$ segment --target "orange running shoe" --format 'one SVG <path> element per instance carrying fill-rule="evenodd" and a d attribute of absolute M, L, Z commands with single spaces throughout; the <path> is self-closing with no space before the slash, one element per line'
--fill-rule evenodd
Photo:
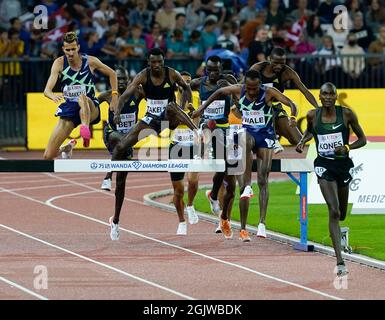
<path fill-rule="evenodd" d="M 220 219 L 220 226 L 223 234 L 226 239 L 231 239 L 233 235 L 233 232 L 231 228 L 231 224 L 230 224 L 229 220 Z"/>
<path fill-rule="evenodd" d="M 240 232 L 239 239 L 243 241 L 244 242 L 249 242 L 251 241 L 248 231 L 247 231 L 244 229 L 243 228 Z"/>

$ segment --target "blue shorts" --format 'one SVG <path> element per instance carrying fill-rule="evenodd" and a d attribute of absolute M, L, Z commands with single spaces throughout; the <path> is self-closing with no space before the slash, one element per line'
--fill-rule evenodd
<path fill-rule="evenodd" d="M 55 116 L 57 116 L 61 118 L 61 119 L 68 120 L 72 121 L 76 129 L 76 127 L 81 123 L 80 114 L 79 116 L 80 108 L 78 102 L 66 101 L 59 105 L 55 114 Z M 91 126 L 100 122 L 100 112 L 99 103 L 97 99 L 93 99 L 92 101 L 99 112 L 98 116 L 95 120 L 90 123 Z"/>
<path fill-rule="evenodd" d="M 250 127 L 242 127 L 254 138 L 255 142 L 254 149 L 251 151 L 256 152 L 258 148 L 263 148 L 272 149 L 274 148 L 275 138 L 275 133 L 273 129 L 269 130 L 261 129 L 263 130 L 256 130 Z"/>
<path fill-rule="evenodd" d="M 118 137 L 121 139 L 125 134 L 116 130 L 113 130 L 107 122 L 103 129 L 103 140 L 106 147 L 110 154 L 111 156 L 113 152 L 113 147 L 109 142 L 109 136 L 113 133 Z M 133 148 L 131 147 L 129 147 L 127 151 L 127 159 L 131 159 L 133 156 Z M 128 133 L 127 131 L 126 135 Z"/>

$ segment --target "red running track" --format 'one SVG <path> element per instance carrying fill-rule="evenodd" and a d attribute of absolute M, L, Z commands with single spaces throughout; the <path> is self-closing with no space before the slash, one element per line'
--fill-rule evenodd
<path fill-rule="evenodd" d="M 238 241 L 236 232 L 233 240 L 226 240 L 220 235 L 213 233 L 213 224 L 203 221 L 188 227 L 188 236 L 175 236 L 178 222 L 176 214 L 143 205 L 143 194 L 172 187 L 167 173 L 129 173 L 125 201 L 121 218 L 121 236 L 119 242 L 110 241 L 108 219 L 114 209 L 114 197 L 112 192 L 106 192 L 99 189 L 104 174 L 70 173 L 66 174 L 32 173 L 21 174 L 5 173 L 0 176 L 0 299 L 222 299 L 385 299 L 385 275 L 383 271 L 348 262 L 349 273 L 344 288 L 335 289 L 334 258 L 318 253 L 307 253 L 295 251 L 290 246 L 267 239 L 252 238 L 250 244 Z M 37 289 L 39 272 L 42 265 L 48 273 L 48 289 Z M 1 153 L 2 158 L 38 158 L 41 153 Z M 88 152 L 84 154 L 77 153 L 76 157 L 106 157 L 105 153 Z M 210 183 L 211 175 L 203 175 L 201 183 Z"/>

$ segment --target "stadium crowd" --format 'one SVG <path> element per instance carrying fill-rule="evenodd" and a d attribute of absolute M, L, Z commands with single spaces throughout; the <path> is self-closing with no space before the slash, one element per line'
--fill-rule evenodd
<path fill-rule="evenodd" d="M 37 57 L 52 59 L 61 54 L 61 37 L 66 31 L 76 30 L 81 41 L 81 52 L 102 58 L 125 59 L 129 57 L 144 58 L 149 49 L 160 46 L 166 53 L 167 58 L 176 59 L 180 58 L 202 60 L 211 49 L 225 49 L 235 53 L 249 66 L 256 62 L 265 60 L 275 45 L 285 48 L 289 54 L 314 54 L 320 58 L 311 60 L 312 67 L 322 74 L 338 69 L 346 76 L 356 80 L 367 70 L 373 73 L 383 74 L 385 67 L 385 57 L 364 58 L 365 53 L 385 53 L 385 10 L 383 0 L 224 0 L 220 1 L 214 0 L 141 0 L 89 1 L 85 0 L 67 1 L 58 1 L 46 0 L 40 1 L 0 0 L 0 58 L 16 58 Z M 39 5 L 47 6 L 48 20 L 46 29 L 36 28 L 33 22 L 33 9 Z M 334 9 L 336 5 L 345 5 L 347 12 L 347 29 L 336 30 Z M 19 73 L 18 64 L 8 64 L 0 63 L 0 76 Z M 292 67 L 299 63 L 309 63 L 309 59 L 290 60 Z M 143 65 L 132 63 L 130 68 L 134 75 Z M 346 58 L 338 55 L 354 55 Z"/>

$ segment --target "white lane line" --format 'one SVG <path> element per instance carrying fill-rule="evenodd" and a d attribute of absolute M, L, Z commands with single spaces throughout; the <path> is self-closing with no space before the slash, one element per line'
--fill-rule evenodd
<path fill-rule="evenodd" d="M 177 291 L 158 284 L 154 282 L 145 279 L 134 275 L 109 265 L 87 257 L 74 252 L 64 248 L 41 239 L 35 237 L 15 229 L 4 225 L 0 223 L 0 227 L 13 232 L 30 239 L 41 243 L 59 250 L 71 255 L 87 261 L 97 265 L 116 272 L 125 276 L 136 280 L 157 288 L 188 300 L 196 300 L 192 297 Z"/>
<path fill-rule="evenodd" d="M 44 186 L 26 187 L 22 188 L 8 189 L 0 190 L 0 193 L 4 193 L 8 192 L 5 190 L 14 191 L 20 191 L 37 190 L 50 188 L 67 187 L 73 187 L 73 183 L 68 183 L 64 184 L 50 185 Z M 127 189 L 137 189 L 149 187 L 155 187 L 153 186 L 155 185 L 151 184 L 149 185 L 135 186 L 131 186 L 125 188 Z M 156 186 L 168 186 L 171 184 L 169 183 L 165 184 L 159 184 Z M 98 182 L 89 181 L 86 183 L 95 184 Z M 108 193 L 104 190 L 101 190 L 102 193 Z"/>
<path fill-rule="evenodd" d="M 155 238 L 149 237 L 144 235 L 124 228 L 119 229 L 136 236 L 152 241 L 154 241 L 163 245 L 175 248 L 189 253 L 195 255 L 217 262 L 253 273 L 265 278 L 296 287 L 325 297 L 337 300 L 343 300 L 336 296 L 330 295 L 321 291 L 314 289 L 289 281 L 272 276 L 249 268 L 244 266 L 229 262 L 216 258 L 170 243 L 159 240 Z M 69 210 L 60 207 L 53 204 L 52 205 L 52 201 L 62 198 L 75 195 L 89 193 L 91 192 L 74 193 L 67 195 L 63 195 L 54 197 L 44 202 L 12 192 L 9 192 L 15 195 L 40 203 L 45 204 L 53 208 L 88 220 L 108 226 L 109 224 L 101 220 L 94 218 Z M 85 185 L 82 186 L 97 192 L 100 192 L 100 190 Z M 130 201 L 144 205 L 144 204 L 136 200 L 124 198 Z M 71 180 L 56 177 L 60 180 L 66 180 L 67 182 L 71 182 Z M 73 183 L 77 185 L 82 185 L 79 183 L 75 182 Z M 114 196 L 112 193 L 108 195 Z"/>
<path fill-rule="evenodd" d="M 8 284 L 13 287 L 15 287 L 26 293 L 27 293 L 41 300 L 49 300 L 47 297 L 40 295 L 18 284 L 5 278 L 1 276 L 0 277 L 0 281 L 2 281 Z"/>

